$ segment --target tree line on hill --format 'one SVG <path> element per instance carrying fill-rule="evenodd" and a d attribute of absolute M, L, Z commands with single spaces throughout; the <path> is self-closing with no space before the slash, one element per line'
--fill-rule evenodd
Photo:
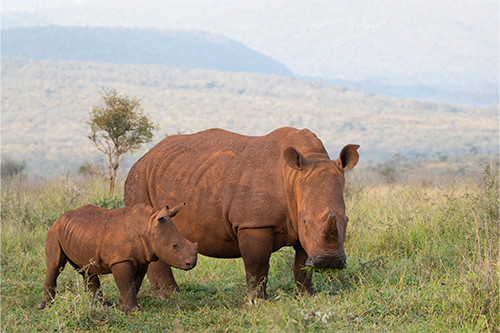
<path fill-rule="evenodd" d="M 369 93 L 344 86 L 327 84 L 322 81 L 301 79 L 293 77 L 250 73 L 238 73 L 155 65 L 107 64 L 88 62 L 47 60 L 40 61 L 2 57 L 2 154 L 18 161 L 24 160 L 32 171 L 46 173 L 64 169 L 69 165 L 76 166 L 94 158 L 95 153 L 86 136 L 86 130 L 81 121 L 87 117 L 90 107 L 98 102 L 103 87 L 140 99 L 144 112 L 162 129 L 155 133 L 154 143 L 168 134 L 196 132 L 207 128 L 218 127 L 248 135 L 262 135 L 284 125 L 312 129 L 324 143 L 332 158 L 336 158 L 341 147 L 348 143 L 360 144 L 361 163 L 384 161 L 399 153 L 408 156 L 439 153 L 450 156 L 468 153 L 473 146 L 482 154 L 499 151 L 498 107 L 457 106 L 441 103 L 433 103 L 411 99 L 401 100 Z M 144 150 L 124 162 L 129 166 L 143 154 Z"/>

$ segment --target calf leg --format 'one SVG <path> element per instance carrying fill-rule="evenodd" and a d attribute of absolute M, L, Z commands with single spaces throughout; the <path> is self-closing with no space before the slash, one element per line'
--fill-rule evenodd
<path fill-rule="evenodd" d="M 161 299 L 165 299 L 168 293 L 173 292 L 179 292 L 180 290 L 178 286 L 175 281 L 172 271 L 171 266 L 160 260 L 150 263 L 147 270 L 147 274 L 151 284 L 151 289 L 156 293 L 156 297 Z"/>
<path fill-rule="evenodd" d="M 273 250 L 274 234 L 273 230 L 270 228 L 262 228 L 258 229 L 243 229 L 238 231 L 238 239 L 240 251 L 245 265 L 248 293 L 250 297 L 268 299 L 266 287 L 269 269 L 269 260 Z"/>
<path fill-rule="evenodd" d="M 309 294 L 311 295 L 315 293 L 312 287 L 312 273 L 309 273 L 303 269 L 307 260 L 308 256 L 306 252 L 301 245 L 295 245 L 294 248 L 296 252 L 295 261 L 294 271 L 294 275 L 298 293 L 301 294 Z"/>
<path fill-rule="evenodd" d="M 38 306 L 39 310 L 45 308 L 54 298 L 56 293 L 57 279 L 60 273 L 64 268 L 67 261 L 66 257 L 61 248 L 58 241 L 54 239 L 49 236 L 46 243 L 46 260 L 47 270 L 46 277 L 45 281 L 43 285 L 43 296 L 41 301 Z"/>
<path fill-rule="evenodd" d="M 123 309 L 126 314 L 130 313 L 132 310 L 138 306 L 137 297 L 137 291 L 135 285 L 135 275 L 134 268 L 130 262 L 122 262 L 120 263 L 114 264 L 111 268 L 113 276 L 120 292 L 120 297 L 118 301 L 119 306 Z"/>
<path fill-rule="evenodd" d="M 111 306 L 111 303 L 105 301 L 104 298 L 103 294 L 101 289 L 100 280 L 98 275 L 90 275 L 85 272 L 82 272 L 82 273 L 84 280 L 85 288 L 87 291 L 91 291 L 94 297 L 102 304 L 106 306 Z"/>

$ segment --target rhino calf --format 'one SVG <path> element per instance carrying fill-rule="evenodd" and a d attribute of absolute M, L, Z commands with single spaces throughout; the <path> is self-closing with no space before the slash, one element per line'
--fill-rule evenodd
<path fill-rule="evenodd" d="M 186 204 L 182 203 L 172 209 L 167 207 L 156 213 L 150 205 L 140 204 L 130 207 L 109 210 L 92 205 L 87 205 L 64 213 L 57 219 L 49 230 L 46 241 L 46 255 L 47 273 L 43 288 L 43 297 L 37 308 L 42 309 L 54 298 L 58 276 L 68 261 L 83 276 L 86 287 L 103 303 L 108 304 L 103 298 L 98 275 L 112 273 L 120 292 L 119 304 L 127 314 L 138 306 L 137 295 L 150 262 L 160 259 L 170 265 L 180 269 L 188 270 L 194 268 L 197 260 L 198 244 L 190 242 L 181 235 L 171 220 Z"/>

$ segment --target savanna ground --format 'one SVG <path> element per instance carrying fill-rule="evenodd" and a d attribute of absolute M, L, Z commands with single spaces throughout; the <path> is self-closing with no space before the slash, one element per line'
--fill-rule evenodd
<path fill-rule="evenodd" d="M 63 212 L 90 202 L 108 208 L 120 207 L 123 203 L 122 196 L 109 197 L 100 179 L 78 175 L 66 175 L 45 179 L 29 176 L 6 178 L 2 180 L 1 281 L 1 332 L 55 331 L 60 332 L 159 332 L 163 331 L 218 332 L 246 331 L 261 332 L 299 332 L 318 331 L 357 332 L 374 331 L 397 332 L 499 332 L 499 247 L 498 165 L 496 161 L 465 177 L 436 178 L 422 182 L 409 179 L 382 183 L 368 182 L 360 176 L 350 175 L 346 192 L 347 213 L 350 218 L 345 246 L 349 264 L 345 270 L 316 272 L 313 279 L 317 295 L 297 299 L 293 279 L 293 250 L 286 248 L 272 255 L 268 287 L 271 300 L 251 305 L 246 297 L 242 259 L 222 260 L 200 256 L 196 268 L 188 272 L 175 270 L 175 274 L 182 291 L 162 301 L 155 298 L 146 279 L 139 293 L 139 301 L 142 311 L 125 315 L 117 305 L 109 308 L 100 306 L 85 292 L 80 275 L 68 265 L 58 279 L 58 293 L 51 307 L 41 311 L 36 308 L 42 296 L 42 286 L 46 272 L 44 245 L 46 234 L 53 221 Z M 102 287 L 107 300 L 114 302 L 120 297 L 111 274 L 102 278 Z M 117 192 L 124 192 L 122 182 Z"/>

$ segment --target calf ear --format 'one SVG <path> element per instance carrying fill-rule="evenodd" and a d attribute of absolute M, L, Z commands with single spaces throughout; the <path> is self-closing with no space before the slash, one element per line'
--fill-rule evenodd
<path fill-rule="evenodd" d="M 348 170 L 354 168 L 357 164 L 359 160 L 359 155 L 357 151 L 357 149 L 361 146 L 354 144 L 351 144 L 347 145 L 342 149 L 338 159 L 334 162 L 342 169 L 340 170 Z"/>
<path fill-rule="evenodd" d="M 161 210 L 158 214 L 157 216 L 157 220 L 160 224 L 164 222 L 164 218 L 169 216 L 169 207 L 167 206 Z"/>
<path fill-rule="evenodd" d="M 183 202 L 182 203 L 173 208 L 174 209 L 169 210 L 169 215 L 170 213 L 169 217 L 174 217 L 177 213 L 181 211 L 186 204 L 187 203 Z"/>
<path fill-rule="evenodd" d="M 283 153 L 283 157 L 288 166 L 289 166 L 294 169 L 303 171 L 310 163 L 295 147 L 291 146 L 290 146 L 285 149 Z"/>
<path fill-rule="evenodd" d="M 160 211 L 157 216 L 157 218 L 158 222 L 162 223 L 164 222 L 164 218 L 166 217 L 170 218 L 175 216 L 176 214 L 182 210 L 182 208 L 187 204 L 183 202 L 184 203 L 182 203 L 171 209 L 169 209 L 169 206 L 167 206 Z"/>

